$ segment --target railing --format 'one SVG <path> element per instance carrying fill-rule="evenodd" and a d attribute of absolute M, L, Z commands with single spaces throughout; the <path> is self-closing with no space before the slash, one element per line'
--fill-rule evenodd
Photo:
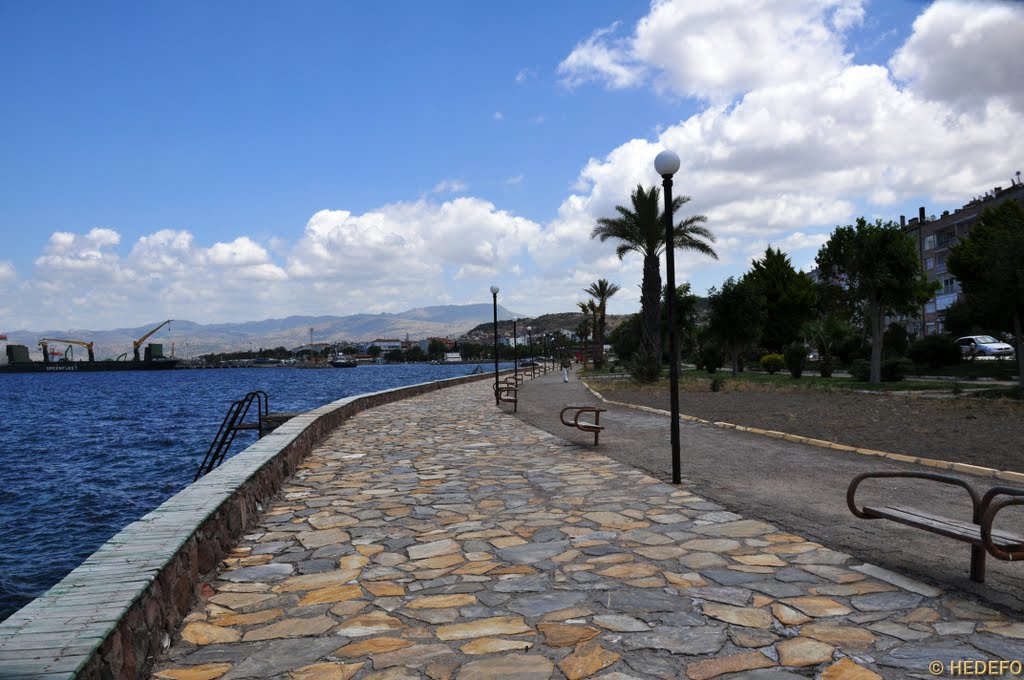
<path fill-rule="evenodd" d="M 211 445 L 197 471 L 193 482 L 218 467 L 224 460 L 239 430 L 257 430 L 261 439 L 264 433 L 264 420 L 269 414 L 269 397 L 264 391 L 254 391 L 245 395 L 242 399 L 232 402 Z M 256 414 L 258 420 L 254 423 L 246 423 L 245 418 L 255 400 L 257 409 Z"/>

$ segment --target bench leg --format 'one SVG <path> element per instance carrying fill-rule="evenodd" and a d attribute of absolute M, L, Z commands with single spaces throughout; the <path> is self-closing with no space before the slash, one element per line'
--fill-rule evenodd
<path fill-rule="evenodd" d="M 971 563 L 970 576 L 971 580 L 980 583 L 984 583 L 986 566 L 986 552 L 983 547 L 971 545 Z"/>
<path fill-rule="evenodd" d="M 599 438 L 600 430 L 595 430 L 594 435 L 594 446 L 597 446 L 599 442 Z M 599 427 L 600 416 L 600 412 L 595 412 L 595 425 Z"/>

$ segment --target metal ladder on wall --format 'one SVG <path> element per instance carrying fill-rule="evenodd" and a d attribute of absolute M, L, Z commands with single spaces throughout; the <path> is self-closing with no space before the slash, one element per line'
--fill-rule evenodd
<path fill-rule="evenodd" d="M 218 467 L 224 460 L 239 430 L 257 430 L 261 439 L 264 434 L 264 421 L 269 414 L 269 397 L 265 392 L 257 390 L 246 394 L 242 399 L 232 402 L 211 445 L 197 471 L 193 482 Z M 256 405 L 256 423 L 246 423 L 245 419 L 255 401 Z"/>

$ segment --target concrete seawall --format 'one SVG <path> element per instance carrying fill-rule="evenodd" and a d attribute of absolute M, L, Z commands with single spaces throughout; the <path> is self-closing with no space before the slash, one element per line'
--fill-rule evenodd
<path fill-rule="evenodd" d="M 360 411 L 448 387 L 493 378 L 492 374 L 479 374 L 349 397 L 297 416 L 118 533 L 54 587 L 0 624 L 0 678 L 7 680 L 18 678 L 136 678 L 146 674 L 190 609 L 203 580 L 258 517 L 265 503 L 273 497 L 311 449 L 339 424 Z"/>

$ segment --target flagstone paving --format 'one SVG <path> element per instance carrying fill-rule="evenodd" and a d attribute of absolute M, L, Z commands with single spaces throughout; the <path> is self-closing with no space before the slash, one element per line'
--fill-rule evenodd
<path fill-rule="evenodd" d="M 986 606 L 869 565 L 753 518 L 741 517 L 684 489 L 666 485 L 635 469 L 527 425 L 495 408 L 489 384 L 481 381 L 366 411 L 350 419 L 319 446 L 224 564 L 153 673 L 156 678 L 432 679 L 545 678 L 823 678 L 828 679 L 930 677 L 929 662 L 1024 658 L 1024 624 Z"/>

